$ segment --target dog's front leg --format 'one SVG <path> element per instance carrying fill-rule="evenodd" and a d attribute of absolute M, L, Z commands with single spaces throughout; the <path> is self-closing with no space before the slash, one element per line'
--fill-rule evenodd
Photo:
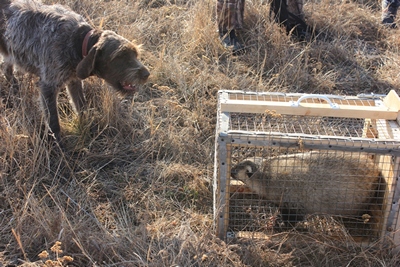
<path fill-rule="evenodd" d="M 68 82 L 67 86 L 67 90 L 71 100 L 74 109 L 76 113 L 77 113 L 81 116 L 83 111 L 84 111 L 86 104 L 86 103 L 83 92 L 82 80 L 78 79 L 73 79 Z"/>
<path fill-rule="evenodd" d="M 8 58 L 5 58 L 3 63 L 2 65 L 3 71 L 7 81 L 11 84 L 12 88 L 14 91 L 15 94 L 16 92 L 19 88 L 18 82 L 15 76 L 14 75 L 14 70 L 13 65 L 9 60 Z"/>
<path fill-rule="evenodd" d="M 86 107 L 86 101 L 83 92 L 83 84 L 82 80 L 78 79 L 71 79 L 67 84 L 67 91 L 69 95 L 74 111 L 78 114 L 79 125 L 83 125 L 81 123 L 86 121 L 86 117 L 84 112 Z"/>
<path fill-rule="evenodd" d="M 61 143 L 60 127 L 57 106 L 57 102 L 58 92 L 59 88 L 57 86 L 41 83 L 40 90 L 41 88 L 41 101 L 43 109 L 45 113 L 45 115 L 49 124 L 49 127 L 57 141 L 57 142 Z"/>

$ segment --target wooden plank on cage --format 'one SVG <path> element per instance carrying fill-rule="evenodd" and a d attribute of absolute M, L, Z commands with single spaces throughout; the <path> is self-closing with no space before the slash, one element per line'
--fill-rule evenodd
<path fill-rule="evenodd" d="M 301 233 L 300 234 L 296 232 L 288 232 L 276 233 L 272 235 L 261 232 L 242 231 L 238 231 L 240 232 L 235 233 L 235 237 L 240 238 L 254 239 L 254 238 L 258 239 L 267 240 L 274 241 L 272 240 L 280 241 L 282 240 L 282 236 L 284 236 L 286 241 L 290 242 L 293 241 L 297 243 L 300 242 L 304 242 L 305 246 L 309 241 L 305 240 L 305 236 Z M 361 245 L 365 244 L 366 247 L 371 242 L 368 237 L 363 237 L 351 236 L 352 240 L 357 243 Z M 342 236 L 326 235 L 325 237 L 330 239 L 333 240 L 338 240 L 343 241 L 344 237 Z"/>
<path fill-rule="evenodd" d="M 228 167 L 225 174 L 226 176 L 226 182 L 224 190 L 225 192 L 225 205 L 226 205 L 224 209 L 225 214 L 224 217 L 224 239 L 226 239 L 226 233 L 228 229 L 229 223 L 229 217 L 230 197 L 230 191 L 231 169 L 231 163 L 232 165 L 231 159 L 231 155 L 232 151 L 230 146 L 226 145 L 227 149 L 226 158 L 226 164 Z"/>
<path fill-rule="evenodd" d="M 236 237 L 241 238 L 247 238 L 251 239 L 256 238 L 258 239 L 269 240 L 275 236 L 268 235 L 264 233 L 260 232 L 254 232 L 244 231 L 240 231 L 236 233 Z"/>
<path fill-rule="evenodd" d="M 290 94 L 286 95 L 282 94 L 283 95 L 275 94 L 247 94 L 243 93 L 229 93 L 229 100 L 254 101 L 267 101 L 280 102 L 297 101 L 303 94 Z M 351 98 L 337 97 L 333 96 L 330 98 L 331 102 L 338 104 L 346 105 L 365 106 L 374 106 L 374 99 L 365 99 Z M 317 99 L 312 101 L 307 102 L 313 102 L 320 101 L 317 103 L 326 103 L 326 101 L 322 102 Z"/>
<path fill-rule="evenodd" d="M 217 188 L 219 197 L 218 201 L 216 214 L 217 218 L 216 230 L 218 237 L 224 240 L 226 237 L 226 231 L 229 220 L 228 212 L 229 212 L 229 189 L 230 167 L 230 150 L 227 146 L 225 138 L 218 137 L 219 157 L 219 176 Z"/>
<path fill-rule="evenodd" d="M 396 226 L 399 227 L 398 221 L 400 220 L 400 217 L 395 218 L 398 214 L 398 199 L 396 199 L 396 193 L 398 194 L 399 187 L 397 179 L 399 175 L 399 166 L 400 162 L 398 157 L 393 160 L 391 156 L 381 156 L 380 160 L 385 169 L 382 173 L 383 177 L 385 177 L 386 184 L 387 186 L 384 199 L 387 201 L 383 203 L 384 210 L 383 211 L 383 216 L 384 220 L 382 226 L 382 236 L 387 234 L 391 235 L 394 234 L 393 238 L 397 238 L 397 241 L 393 242 L 399 246 L 400 237 L 396 235 L 399 229 L 395 229 Z"/>
<path fill-rule="evenodd" d="M 397 93 L 393 90 L 392 89 L 384 99 L 383 102 L 388 108 L 395 110 L 400 110 L 400 98 Z M 396 118 L 398 123 L 400 123 L 400 113 L 398 113 L 397 118 Z"/>
<path fill-rule="evenodd" d="M 228 112 L 253 113 L 261 113 L 272 112 L 278 115 L 289 115 L 312 116 L 342 117 L 349 118 L 362 118 L 379 119 L 396 120 L 398 116 L 399 110 L 391 109 L 384 106 L 360 106 L 340 105 L 339 108 L 334 108 L 329 104 L 301 103 L 297 106 L 294 106 L 291 102 L 253 101 L 231 100 L 227 100 L 221 103 L 221 112 Z"/>
<path fill-rule="evenodd" d="M 230 114 L 222 111 L 223 110 L 219 110 L 219 129 L 217 129 L 223 132 L 227 131 L 229 128 L 230 118 Z M 226 101 L 228 98 L 228 93 L 225 92 L 220 95 L 220 101 Z"/>
<path fill-rule="evenodd" d="M 286 102 L 289 100 L 297 100 L 301 97 L 305 95 L 300 93 L 273 93 L 269 92 L 259 93 L 239 91 L 226 91 L 222 93 L 227 95 L 229 100 L 260 101 L 266 101 L 267 98 L 270 101 L 282 102 Z M 368 99 L 368 96 L 364 97 L 349 96 L 325 95 L 328 98 L 334 103 L 345 105 L 368 106 L 374 106 L 375 99 L 378 99 L 379 95 L 370 95 L 370 99 Z M 400 110 L 400 98 L 395 90 L 391 90 L 383 99 L 385 106 L 391 109 Z M 318 101 L 318 95 L 313 95 L 316 97 L 312 97 L 313 101 L 308 102 L 313 102 Z"/>
<path fill-rule="evenodd" d="M 230 183 L 230 187 L 229 191 L 232 193 L 237 193 L 235 192 L 242 193 L 252 193 L 252 190 L 242 182 L 237 180 L 231 180 Z"/>
<path fill-rule="evenodd" d="M 395 253 L 400 253 L 400 215 L 399 217 L 400 209 L 399 211 L 400 205 L 400 184 L 398 180 L 395 180 L 397 184 L 393 186 L 393 189 L 395 193 L 391 212 L 389 219 L 391 221 L 391 225 L 389 225 L 389 229 L 392 233 L 393 242 L 396 246 L 394 250 Z M 400 157 L 396 157 L 393 161 L 394 171 L 394 177 L 400 177 Z"/>
<path fill-rule="evenodd" d="M 391 200 L 393 199 L 395 191 L 393 187 L 396 183 L 396 179 L 395 172 L 393 163 L 391 155 L 378 155 L 376 158 L 376 163 L 379 168 L 386 185 L 382 206 L 383 217 L 383 222 L 379 225 L 383 228 L 381 228 L 381 237 L 385 236 L 387 230 L 388 222 L 388 218 L 391 211 Z M 396 124 L 390 124 L 385 120 L 377 120 L 377 123 L 379 126 L 375 128 L 378 132 L 378 138 L 384 140 L 389 139 L 393 139 L 393 131 L 392 127 L 396 127 Z"/>
<path fill-rule="evenodd" d="M 230 153 L 231 153 L 226 144 L 226 140 L 221 135 L 217 133 L 216 144 L 216 149 L 215 153 L 219 155 L 214 158 L 218 159 L 218 171 L 215 183 L 217 187 L 215 195 L 218 202 L 215 205 L 216 232 L 218 237 L 224 240 L 226 237 L 226 231 L 228 223 L 229 217 L 228 215 L 229 211 L 229 195 L 230 163 Z M 218 112 L 217 130 L 222 132 L 226 131 L 229 127 L 230 114 L 222 112 L 219 107 Z M 220 101 L 223 101 L 228 98 L 228 93 L 223 91 L 220 95 Z"/>
<path fill-rule="evenodd" d="M 382 218 L 383 222 L 380 222 L 381 230 L 380 228 L 381 236 L 381 237 L 385 236 L 386 232 L 386 228 L 388 221 L 387 221 L 391 208 L 391 203 L 390 201 L 393 197 L 393 193 L 394 193 L 391 187 L 394 181 L 393 173 L 393 169 L 391 165 L 391 156 L 380 155 L 376 157 L 376 162 L 381 172 L 382 178 L 384 181 L 386 186 L 382 205 L 382 214 L 383 214 Z"/>

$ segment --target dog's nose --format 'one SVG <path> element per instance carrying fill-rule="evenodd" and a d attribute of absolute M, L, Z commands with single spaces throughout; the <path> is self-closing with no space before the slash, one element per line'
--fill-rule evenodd
<path fill-rule="evenodd" d="M 150 76 L 150 72 L 146 69 L 148 68 L 143 67 L 140 72 L 140 75 L 143 80 L 148 80 L 146 79 Z"/>

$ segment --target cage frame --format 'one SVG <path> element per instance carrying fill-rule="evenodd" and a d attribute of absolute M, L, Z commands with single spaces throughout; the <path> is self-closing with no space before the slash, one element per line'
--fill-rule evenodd
<path fill-rule="evenodd" d="M 362 94 L 355 96 L 346 96 L 292 93 L 294 94 L 270 92 L 250 92 L 235 90 L 219 90 L 218 96 L 217 123 L 215 141 L 213 191 L 214 224 L 216 235 L 224 241 L 233 236 L 228 232 L 230 187 L 229 181 L 231 165 L 230 161 L 232 148 L 237 146 L 268 147 L 288 147 L 299 148 L 299 138 L 301 138 L 301 147 L 307 149 L 330 150 L 336 150 L 352 152 L 375 153 L 379 156 L 377 161 L 382 160 L 386 157 L 392 157 L 392 164 L 387 169 L 386 173 L 382 173 L 385 179 L 390 179 L 390 195 L 385 198 L 393 200 L 383 212 L 384 218 L 380 232 L 380 238 L 386 237 L 399 252 L 400 250 L 400 142 L 400 98 L 393 89 L 386 95 Z M 272 110 L 278 114 L 308 116 L 322 116 L 342 118 L 355 118 L 364 119 L 363 137 L 318 136 L 307 134 L 273 132 L 237 131 L 229 129 L 230 119 L 230 114 L 234 112 L 247 113 L 265 113 L 266 110 Z M 309 102 L 308 99 L 318 99 L 320 103 Z M 387 127 L 375 127 L 377 122 Z M 347 101 L 351 104 L 342 105 L 342 101 Z M 259 100 L 263 96 L 267 96 L 267 100 L 263 99 Z M 240 99 L 235 99 L 235 96 L 240 96 Z M 378 131 L 372 135 L 371 131 Z M 368 105 L 364 104 L 368 101 Z"/>

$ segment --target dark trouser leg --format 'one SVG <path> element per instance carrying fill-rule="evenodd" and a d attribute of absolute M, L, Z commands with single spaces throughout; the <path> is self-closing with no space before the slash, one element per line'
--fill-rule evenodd
<path fill-rule="evenodd" d="M 288 0 L 287 2 L 287 6 L 288 12 L 289 12 L 296 16 L 300 19 L 305 20 L 305 17 L 303 9 L 304 4 L 304 0 Z"/>
<path fill-rule="evenodd" d="M 225 32 L 242 28 L 243 24 L 244 6 L 244 0 L 217 0 L 217 14 L 218 30 L 221 32 Z"/>
<path fill-rule="evenodd" d="M 309 29 L 305 21 L 305 16 L 303 8 L 304 4 L 304 0 L 288 0 L 287 3 L 288 15 L 289 13 L 287 24 L 287 28 L 288 32 L 292 31 L 292 33 L 300 39 L 305 39 L 306 36 Z"/>
<path fill-rule="evenodd" d="M 382 24 L 386 25 L 390 27 L 395 28 L 396 26 L 395 19 L 396 17 L 399 4 L 399 1 L 397 0 L 382 0 Z"/>
<path fill-rule="evenodd" d="M 232 47 L 234 52 L 243 49 L 243 46 L 239 43 L 237 39 L 235 30 L 242 28 L 243 24 L 244 8 L 244 4 L 245 0 L 217 0 L 217 19 L 219 34 L 221 39 L 223 43 L 226 47 Z"/>

